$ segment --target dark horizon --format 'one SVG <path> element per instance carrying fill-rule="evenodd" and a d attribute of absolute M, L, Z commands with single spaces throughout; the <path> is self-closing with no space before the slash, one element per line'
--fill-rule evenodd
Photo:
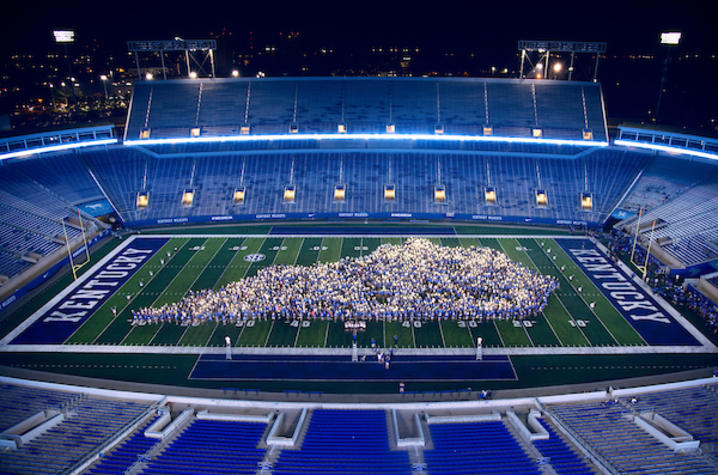
<path fill-rule="evenodd" d="M 474 50 L 492 60 L 495 54 L 506 55 L 516 51 L 516 42 L 521 39 L 604 41 L 609 44 L 609 54 L 650 53 L 657 51 L 660 31 L 677 30 L 683 33 L 681 48 L 689 51 L 718 52 L 718 46 L 706 4 L 701 2 L 601 3 L 594 9 L 587 9 L 573 2 L 551 2 L 551 8 L 537 8 L 535 3 L 522 6 L 521 2 L 467 6 L 459 2 L 442 2 L 425 8 L 375 2 L 354 6 L 350 3 L 326 3 L 308 8 L 301 3 L 233 4 L 206 7 L 188 2 L 140 2 L 132 0 L 117 7 L 107 4 L 80 0 L 71 4 L 35 2 L 8 12 L 8 21 L 0 33 L 4 50 L 13 51 L 33 50 L 53 46 L 52 29 L 75 29 L 77 45 L 84 46 L 96 41 L 104 48 L 123 51 L 127 40 L 171 39 L 175 36 L 190 38 L 205 38 L 224 29 L 232 30 L 234 41 L 245 41 L 251 31 L 260 36 L 298 30 L 308 43 L 350 50 L 393 43 L 398 46 L 415 45 L 424 48 L 445 48 Z"/>

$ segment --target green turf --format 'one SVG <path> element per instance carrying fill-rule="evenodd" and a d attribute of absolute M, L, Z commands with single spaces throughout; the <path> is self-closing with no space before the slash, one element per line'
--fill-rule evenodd
<path fill-rule="evenodd" d="M 393 321 L 389 322 L 385 322 L 385 346 L 394 346 L 407 348 L 411 348 L 415 347 L 413 332 L 409 322 L 404 322 Z M 398 336 L 398 341 L 395 345 L 395 336 Z"/>
<path fill-rule="evenodd" d="M 156 307 L 181 300 L 204 269 L 220 248 L 224 241 L 223 239 L 208 239 L 198 247 L 193 256 L 158 297 L 152 305 Z M 136 335 L 140 329 L 139 327 L 133 330 L 124 342 L 132 344 L 141 344 L 176 345 L 182 337 L 187 327 L 183 327 L 174 323 L 163 323 L 153 338 L 149 332 L 143 333 L 144 339 Z M 150 342 L 148 336 L 152 338 Z"/>
<path fill-rule="evenodd" d="M 165 253 L 162 258 L 165 259 L 165 265 L 154 276 L 151 281 L 138 292 L 139 288 L 133 289 L 126 285 L 122 287 L 121 292 L 134 292 L 134 297 L 129 304 L 122 312 L 118 312 L 118 315 L 96 339 L 95 343 L 106 344 L 119 344 L 132 329 L 130 322 L 131 316 L 131 310 L 150 306 L 192 256 L 192 251 L 185 250 L 203 241 L 203 239 L 188 239 L 182 244 L 175 246 L 179 251 L 175 252 L 173 247 L 169 258 Z M 147 325 L 143 328 L 149 329 L 153 326 L 156 332 L 158 325 Z"/>
<path fill-rule="evenodd" d="M 219 288 L 231 282 L 237 281 L 244 277 L 251 264 L 243 259 L 247 256 L 259 252 L 266 238 L 247 238 L 242 244 L 230 262 L 225 268 L 214 287 Z"/>
<path fill-rule="evenodd" d="M 220 347 L 226 346 L 225 339 L 228 335 L 234 347 L 237 344 L 240 334 L 243 333 L 243 328 L 231 323 L 223 324 L 219 323 L 214 329 L 207 346 Z"/>
<path fill-rule="evenodd" d="M 452 237 L 443 237 L 441 238 L 440 239 L 441 245 L 447 247 L 459 247 L 462 245 L 461 244 L 458 238 Z"/>
<path fill-rule="evenodd" d="M 324 347 L 328 328 L 328 321 L 305 321 L 300 323 L 299 332 L 297 339 L 297 347 Z M 305 325 L 309 322 L 309 326 Z"/>
<path fill-rule="evenodd" d="M 549 298 L 547 305 L 542 313 L 546 320 L 547 324 L 551 326 L 558 339 L 560 344 L 564 346 L 589 346 L 588 340 L 572 317 L 567 311 L 558 297 L 554 293 Z M 523 246 L 515 239 L 506 239 L 503 247 L 509 252 L 515 253 L 517 259 L 528 267 L 538 272 L 538 269 L 527 253 L 522 249 L 528 249 Z"/>
<path fill-rule="evenodd" d="M 364 256 L 370 254 L 374 251 L 381 245 L 381 238 L 362 238 L 361 244 L 368 249 L 362 250 L 361 255 Z"/>
<path fill-rule="evenodd" d="M 210 262 L 220 250 L 226 239 L 209 239 L 203 244 L 204 249 L 196 251 L 195 254 L 185 267 L 165 291 L 160 298 L 155 301 L 154 306 L 161 306 L 167 303 L 177 302 L 187 294 L 187 292 L 199 278 Z M 172 323 L 164 323 L 161 328 L 149 344 L 172 345 L 177 345 L 184 334 L 186 327 L 179 331 L 175 328 L 179 325 Z"/>
<path fill-rule="evenodd" d="M 527 347 L 532 346 L 532 344 L 527 333 L 523 327 L 523 322 L 511 320 L 496 320 L 495 323 L 497 328 L 506 347 L 521 347 L 525 346 Z"/>
<path fill-rule="evenodd" d="M 482 246 L 490 248 L 496 250 L 500 252 L 504 252 L 497 238 L 481 238 L 479 241 Z"/>
<path fill-rule="evenodd" d="M 342 257 L 350 257 L 355 258 L 360 256 L 362 248 L 361 238 L 344 238 L 342 239 L 340 255 Z"/>
<path fill-rule="evenodd" d="M 323 238 L 322 241 L 321 248 L 318 259 L 319 262 L 335 262 L 339 260 L 341 251 L 342 242 L 342 238 L 337 238 L 334 237 L 330 238 Z"/>
<path fill-rule="evenodd" d="M 331 321 L 328 324 L 328 332 L 327 336 L 326 347 L 330 348 L 335 347 L 351 347 L 352 343 L 352 339 L 351 332 L 349 332 L 344 329 L 344 325 L 342 321 L 335 322 Z M 361 335 L 358 335 L 357 340 L 359 343 Z M 381 336 L 381 330 L 377 333 Z M 359 347 L 361 346 L 358 342 Z"/>
<path fill-rule="evenodd" d="M 504 345 L 493 320 L 485 320 L 480 322 L 473 322 L 471 321 L 463 322 L 470 331 L 472 339 L 472 346 L 475 346 L 478 338 L 482 337 L 482 345 L 485 347 L 503 347 Z M 458 327 L 462 327 L 462 322 L 457 322 Z"/>
<path fill-rule="evenodd" d="M 208 340 L 212 334 L 217 324 L 213 322 L 211 322 L 187 328 L 179 343 L 180 346 L 205 346 Z"/>
<path fill-rule="evenodd" d="M 192 290 L 198 291 L 204 289 L 216 288 L 219 280 L 225 270 L 245 241 L 245 238 L 229 238 L 223 244 L 210 263 L 208 264 L 192 286 Z M 189 327 L 182 337 L 178 345 L 185 346 L 205 346 L 212 334 L 217 324 L 213 322 L 200 325 Z"/>
<path fill-rule="evenodd" d="M 358 346 L 366 348 L 371 347 L 371 339 L 374 338 L 377 346 L 382 347 L 386 347 L 393 344 L 393 334 L 389 335 L 385 341 L 385 323 L 380 321 L 368 321 L 366 331 L 358 332 L 357 341 Z"/>
<path fill-rule="evenodd" d="M 440 323 L 444 339 L 445 345 L 448 348 L 461 347 L 473 347 L 474 345 L 470 332 L 466 325 L 466 322 L 462 322 L 463 327 L 460 327 L 458 321 L 448 320 L 442 320 Z"/>
<path fill-rule="evenodd" d="M 265 259 L 260 261 L 251 263 L 245 274 L 239 277 L 250 277 L 255 275 L 260 270 L 266 267 L 271 266 L 279 251 L 283 239 L 271 237 L 265 240 L 258 252 L 260 254 L 264 254 Z"/>
<path fill-rule="evenodd" d="M 302 246 L 296 261 L 296 265 L 308 266 L 317 262 L 322 244 L 322 238 L 305 238 L 303 241 Z"/>
<path fill-rule="evenodd" d="M 560 346 L 561 344 L 546 318 L 544 314 L 542 313 L 528 319 L 524 326 L 535 346 L 543 347 L 552 346 Z M 530 269 L 535 269 L 529 257 L 522 251 L 518 249 L 518 242 L 514 239 L 499 239 L 498 241 L 505 254 L 511 259 L 525 266 Z"/>
<path fill-rule="evenodd" d="M 275 320 L 268 338 L 266 347 L 294 347 L 298 331 L 298 326 L 292 325 L 300 323 L 298 321 L 288 322 L 281 319 Z"/>
<path fill-rule="evenodd" d="M 553 263 L 552 259 L 547 255 L 538 242 L 533 239 L 520 239 L 519 243 L 528 249 L 528 253 L 540 272 L 545 275 L 552 275 L 558 279 L 560 287 L 556 292 L 561 301 L 577 323 L 581 326 L 581 321 L 585 322 L 585 326 L 580 328 L 593 346 L 616 345 L 616 342 L 603 325 L 590 310 L 586 304 L 571 286 L 568 280 Z"/>
<path fill-rule="evenodd" d="M 167 259 L 166 252 L 185 243 L 188 239 L 178 238 L 171 239 L 148 260 L 133 276 L 98 309 L 83 324 L 65 343 L 92 343 L 98 335 L 101 332 L 115 319 L 112 310 L 113 306 L 120 315 L 128 304 L 126 297 L 129 293 L 129 289 L 134 289 L 138 288 L 140 280 L 147 281 L 151 280 L 149 273 L 150 270 L 156 275 L 161 268 L 160 259 Z"/>
<path fill-rule="evenodd" d="M 240 247 L 246 242 L 245 238 L 229 238 L 224 241 L 221 247 L 193 284 L 191 288 L 195 291 L 214 288 L 227 267 L 239 250 L 232 250 Z"/>
<path fill-rule="evenodd" d="M 301 248 L 303 239 L 301 238 L 285 238 L 281 245 L 274 262 L 275 265 L 294 265 L 297 259 L 298 254 Z"/>
<path fill-rule="evenodd" d="M 413 324 L 415 343 L 417 347 L 424 348 L 444 348 L 444 343 L 442 339 L 441 330 L 438 321 L 427 321 L 423 322 L 417 321 Z"/>
<path fill-rule="evenodd" d="M 1 353 L 0 364 L 17 368 L 105 379 L 110 375 L 114 380 L 144 383 L 220 389 L 233 387 L 239 389 L 247 388 L 278 392 L 287 390 L 316 391 L 360 394 L 397 393 L 397 382 L 382 383 L 322 381 L 244 381 L 240 382 L 189 380 L 188 377 L 197 359 L 197 355 L 121 354 L 76 353 Z M 592 387 L 600 387 L 603 381 L 622 378 L 662 374 L 680 371 L 716 367 L 718 363 L 718 354 L 647 354 L 643 355 L 571 355 L 510 357 L 518 376 L 518 381 L 472 381 L 409 383 L 405 385 L 408 391 L 436 391 L 467 388 L 480 389 L 513 389 L 564 384 L 596 382 Z M 226 397 L 242 397 L 230 391 Z"/>
<path fill-rule="evenodd" d="M 399 245 L 404 242 L 407 238 L 395 237 L 382 237 L 381 240 L 381 244 L 386 244 Z"/>
<path fill-rule="evenodd" d="M 249 320 L 244 324 L 244 328 L 237 342 L 237 346 L 243 346 L 260 347 L 265 345 L 269 332 L 272 327 L 272 320 Z"/>
<path fill-rule="evenodd" d="M 555 262 L 558 267 L 564 266 L 563 275 L 574 275 L 573 281 L 569 281 L 575 290 L 579 286 L 584 287 L 581 296 L 585 301 L 596 303 L 593 312 L 603 323 L 615 338 L 619 344 L 628 346 L 633 345 L 645 345 L 646 343 L 630 324 L 611 303 L 584 272 L 580 269 L 569 255 L 553 240 L 545 240 L 552 243 L 551 247 L 552 251 L 557 258 Z"/>

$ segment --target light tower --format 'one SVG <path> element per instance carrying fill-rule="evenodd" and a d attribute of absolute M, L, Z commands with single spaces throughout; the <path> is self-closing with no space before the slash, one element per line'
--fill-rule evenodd
<path fill-rule="evenodd" d="M 680 42 L 681 36 L 681 32 L 663 32 L 660 37 L 661 39 L 660 44 L 666 46 L 666 54 L 658 95 L 657 103 L 654 117 L 656 121 L 658 121 L 662 101 L 662 97 L 670 61 L 670 56 L 671 48 L 677 46 Z"/>

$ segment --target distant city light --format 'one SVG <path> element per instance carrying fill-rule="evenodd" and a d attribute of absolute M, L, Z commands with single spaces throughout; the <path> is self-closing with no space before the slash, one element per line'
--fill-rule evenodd
<path fill-rule="evenodd" d="M 671 45 L 675 45 L 679 44 L 681 37 L 681 32 L 662 32 L 661 35 L 661 44 Z"/>
<path fill-rule="evenodd" d="M 103 75 L 100 75 L 101 82 L 102 81 L 107 81 L 108 78 L 107 75 L 102 74 Z"/>
<path fill-rule="evenodd" d="M 53 34 L 57 43 L 70 43 L 74 42 L 74 31 L 68 30 L 54 30 Z"/>
<path fill-rule="evenodd" d="M 562 69 L 562 64 L 558 62 L 553 65 L 553 70 L 555 73 L 559 73 Z"/>
<path fill-rule="evenodd" d="M 148 80 L 152 80 L 153 78 L 153 74 L 149 72 L 147 74 L 146 72 L 145 79 Z"/>
<path fill-rule="evenodd" d="M 539 63 L 536 65 L 536 69 L 542 70 L 543 68 L 543 63 Z"/>
<path fill-rule="evenodd" d="M 189 74 L 189 77 L 192 79 L 196 79 L 198 76 L 196 72 L 195 71 L 191 71 Z"/>
<path fill-rule="evenodd" d="M 237 70 L 232 70 L 231 75 L 236 78 L 237 77 L 239 77 L 239 71 Z"/>

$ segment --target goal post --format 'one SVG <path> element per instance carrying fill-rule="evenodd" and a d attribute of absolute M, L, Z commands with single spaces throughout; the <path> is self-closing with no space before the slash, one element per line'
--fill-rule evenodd
<path fill-rule="evenodd" d="M 647 273 L 649 259 L 652 246 L 654 232 L 656 224 L 656 220 L 654 219 L 651 224 L 651 228 L 645 259 L 643 263 L 636 262 L 635 255 L 636 248 L 639 244 L 639 237 L 641 230 L 641 219 L 644 209 L 640 208 L 635 230 L 633 244 L 631 252 L 630 261 L 642 274 L 642 278 L 645 280 Z"/>

